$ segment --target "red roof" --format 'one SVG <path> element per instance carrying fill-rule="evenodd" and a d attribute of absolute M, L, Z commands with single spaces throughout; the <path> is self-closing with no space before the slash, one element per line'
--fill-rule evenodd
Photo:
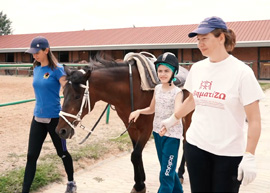
<path fill-rule="evenodd" d="M 192 45 L 192 47 L 196 46 L 196 38 L 188 38 L 187 34 L 196 28 L 198 24 L 192 24 L 190 25 L 162 26 L 152 27 L 144 27 L 126 28 L 112 29 L 92 30 L 76 31 L 64 32 L 44 33 L 9 35 L 0 36 L 0 52 L 6 52 L 9 50 L 25 51 L 29 46 L 32 39 L 37 36 L 44 36 L 49 40 L 51 48 L 60 50 L 67 47 L 69 51 L 79 47 L 88 48 L 103 49 L 106 47 L 117 46 L 119 50 L 124 46 L 142 46 L 148 45 L 151 46 L 160 46 L 160 48 L 165 45 L 177 45 L 177 49 L 186 46 Z M 262 42 L 268 46 L 270 46 L 270 20 L 258 20 L 256 21 L 249 21 L 227 22 L 227 27 L 233 29 L 236 34 L 237 39 L 237 43 L 246 42 L 250 43 L 255 42 Z"/>

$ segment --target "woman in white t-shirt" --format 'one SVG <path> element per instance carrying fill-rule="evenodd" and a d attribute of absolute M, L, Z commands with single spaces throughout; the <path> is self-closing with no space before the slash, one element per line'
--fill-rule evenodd
<path fill-rule="evenodd" d="M 261 130 L 261 122 L 259 106 L 259 100 L 263 98 L 264 94 L 251 68 L 241 61 L 231 55 L 236 43 L 236 37 L 232 30 L 227 28 L 226 24 L 220 17 L 209 17 L 202 21 L 196 29 L 187 35 L 191 38 L 196 36 L 198 41 L 198 46 L 203 56 L 208 57 L 196 63 L 191 68 L 184 86 L 190 93 L 189 97 L 185 100 L 182 106 L 176 110 L 172 116 L 162 122 L 164 128 L 168 129 L 179 119 L 195 109 L 190 127 L 187 132 L 186 137 L 187 142 L 184 148 L 185 158 L 186 158 L 192 192 L 238 192 L 241 182 L 246 185 L 253 181 L 256 176 L 255 151 L 259 138 Z M 248 122 L 248 135 L 245 131 L 245 122 L 246 118 Z"/>
<path fill-rule="evenodd" d="M 156 148 L 161 168 L 159 177 L 160 181 L 160 186 L 157 193 L 182 193 L 183 191 L 181 183 L 175 170 L 176 170 L 177 161 L 180 142 L 182 136 L 183 130 L 182 121 L 177 121 L 179 123 L 172 126 L 169 130 L 165 131 L 166 130 L 161 131 L 161 121 L 171 116 L 174 111 L 174 108 L 179 108 L 182 103 L 183 95 L 182 90 L 174 85 L 173 80 L 175 75 L 178 71 L 179 67 L 178 60 L 173 54 L 168 52 L 159 56 L 155 62 L 155 65 L 158 77 L 161 83 L 156 86 L 152 100 L 149 106 L 143 109 L 139 109 L 131 113 L 129 119 L 129 123 L 132 119 L 135 122 L 138 118 L 140 114 L 151 114 L 155 113 L 153 124 L 153 134 L 155 141 Z"/>

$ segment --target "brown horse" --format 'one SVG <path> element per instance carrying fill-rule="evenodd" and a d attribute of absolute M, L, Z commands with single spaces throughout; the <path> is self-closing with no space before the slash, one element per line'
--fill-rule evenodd
<path fill-rule="evenodd" d="M 142 157 L 142 152 L 152 132 L 153 124 L 153 115 L 141 115 L 136 122 L 129 125 L 128 121 L 129 115 L 131 112 L 131 103 L 129 79 L 129 64 L 125 62 L 107 61 L 100 58 L 97 60 L 92 60 L 89 66 L 84 67 L 84 70 L 77 70 L 71 71 L 66 65 L 65 68 L 68 82 L 65 86 L 64 91 L 64 100 L 62 109 L 62 113 L 56 131 L 61 138 L 71 138 L 74 133 L 74 129 L 76 125 L 87 113 L 93 109 L 96 102 L 100 100 L 104 101 L 114 106 L 117 113 L 126 126 L 133 145 L 133 151 L 131 154 L 131 159 L 134 169 L 134 177 L 135 183 L 131 192 L 134 193 L 146 193 L 145 180 L 145 174 Z M 133 92 L 134 110 L 147 107 L 149 105 L 153 95 L 153 91 L 142 91 L 140 76 L 136 65 L 132 65 Z M 189 125 L 190 124 L 184 121 L 185 125 Z M 89 93 L 89 99 L 85 96 Z"/>

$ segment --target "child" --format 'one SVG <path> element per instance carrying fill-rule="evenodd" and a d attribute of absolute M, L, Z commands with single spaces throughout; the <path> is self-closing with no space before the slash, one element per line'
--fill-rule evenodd
<path fill-rule="evenodd" d="M 176 170 L 177 161 L 180 142 L 183 131 L 182 123 L 180 122 L 175 125 L 166 131 L 166 129 L 160 130 L 161 126 L 161 121 L 169 117 L 173 113 L 175 108 L 179 108 L 182 103 L 183 95 L 181 89 L 175 86 L 173 82 L 174 76 L 178 71 L 179 67 L 178 60 L 172 53 L 165 53 L 160 55 L 155 62 L 155 65 L 158 77 L 161 83 L 155 87 L 154 94 L 150 106 L 143 109 L 139 109 L 131 113 L 129 117 L 129 123 L 132 119 L 135 123 L 140 114 L 151 114 L 155 113 L 153 125 L 153 133 L 155 141 L 156 148 L 161 168 L 160 175 L 160 185 L 158 193 L 181 193 L 183 192 L 181 183 L 175 170 Z"/>

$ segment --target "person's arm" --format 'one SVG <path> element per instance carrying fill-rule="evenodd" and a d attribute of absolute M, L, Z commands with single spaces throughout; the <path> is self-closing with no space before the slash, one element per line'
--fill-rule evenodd
<path fill-rule="evenodd" d="M 192 94 L 189 94 L 189 95 L 185 100 L 182 105 L 180 105 L 170 117 L 162 121 L 162 125 L 167 129 L 171 127 L 183 117 L 185 116 L 193 110 L 194 110 L 195 106 L 195 104 L 194 99 Z"/>
<path fill-rule="evenodd" d="M 185 116 L 193 110 L 194 110 L 195 106 L 195 104 L 194 99 L 192 94 L 188 94 L 190 95 L 188 96 L 180 107 L 176 109 L 174 114 L 176 118 L 176 119 L 180 120 L 179 119 Z"/>
<path fill-rule="evenodd" d="M 255 101 L 255 102 L 245 106 L 245 110 L 248 122 L 248 135 L 246 151 L 254 155 L 255 154 L 256 146 L 257 146 L 261 131 L 261 119 L 259 105 L 259 101 Z"/>
<path fill-rule="evenodd" d="M 129 117 L 129 122 L 133 120 L 135 123 L 138 118 L 140 114 L 153 114 L 155 111 L 155 98 L 154 96 L 156 95 L 153 95 L 153 97 L 151 101 L 150 106 L 143 109 L 138 109 L 132 112 L 131 113 Z"/>
<path fill-rule="evenodd" d="M 246 106 L 244 106 L 248 122 L 248 132 L 247 141 L 246 152 L 245 152 L 242 160 L 239 165 L 238 170 L 238 175 L 237 179 L 240 181 L 242 180 L 242 184 L 246 185 L 250 183 L 256 178 L 256 174 L 257 172 L 255 158 L 255 151 L 260 137 L 261 129 L 261 119 L 259 107 L 259 101 L 256 101 Z"/>
<path fill-rule="evenodd" d="M 60 83 L 62 88 L 64 88 L 65 84 L 67 83 L 66 76 L 62 76 L 59 80 L 59 84 Z"/>

